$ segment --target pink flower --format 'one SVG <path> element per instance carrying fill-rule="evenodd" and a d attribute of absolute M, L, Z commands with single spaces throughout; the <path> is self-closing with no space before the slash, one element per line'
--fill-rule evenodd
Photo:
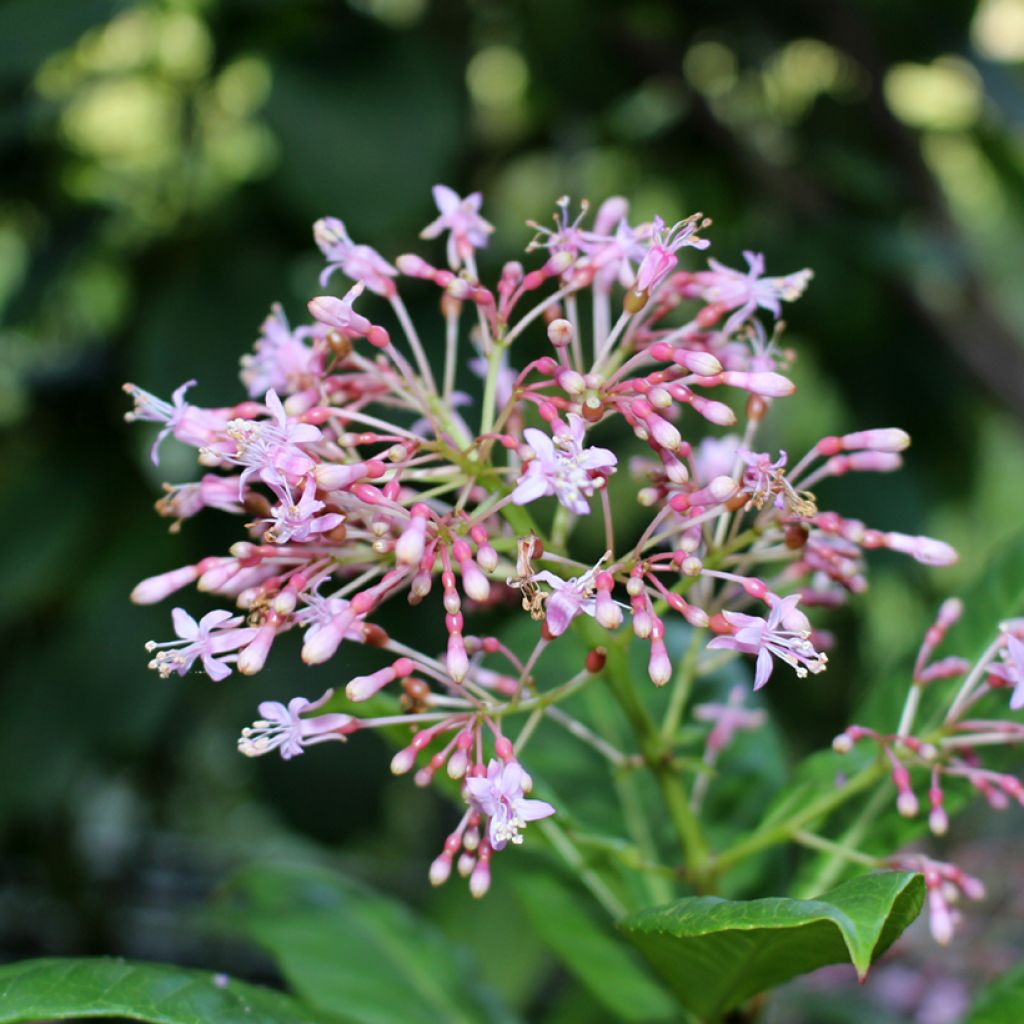
<path fill-rule="evenodd" d="M 310 327 L 302 327 L 292 330 L 280 304 L 275 303 L 262 325 L 261 337 L 256 341 L 253 353 L 242 356 L 240 377 L 251 398 L 257 398 L 272 389 L 287 394 L 296 392 L 316 381 L 322 369 L 321 354 L 305 342 L 315 335 L 318 329 Z"/>
<path fill-rule="evenodd" d="M 582 418 L 574 414 L 568 414 L 569 433 L 549 437 L 540 430 L 528 427 L 524 432 L 524 436 L 535 457 L 527 463 L 525 472 L 513 492 L 512 501 L 518 505 L 525 505 L 545 496 L 554 495 L 562 505 L 579 515 L 586 515 L 591 510 L 587 501 L 617 467 L 617 458 L 611 451 L 598 447 L 582 448 L 586 425 Z"/>
<path fill-rule="evenodd" d="M 706 485 L 719 476 L 731 476 L 740 443 L 739 436 L 732 434 L 728 434 L 721 437 L 704 437 L 695 448 L 692 455 L 694 478 L 698 484 Z"/>
<path fill-rule="evenodd" d="M 574 220 L 570 221 L 569 216 L 570 197 L 566 195 L 559 198 L 556 204 L 558 211 L 554 215 L 555 228 L 551 229 L 532 221 L 527 222 L 537 233 L 527 247 L 527 253 L 542 248 L 552 253 L 567 252 L 574 256 L 585 247 L 584 243 L 587 233 L 582 230 L 580 225 L 589 208 L 589 204 L 584 200 L 580 206 L 580 211 Z"/>
<path fill-rule="evenodd" d="M 745 693 L 743 686 L 734 686 L 730 691 L 727 702 L 723 703 L 705 703 L 696 705 L 693 710 L 694 718 L 699 721 L 714 723 L 706 742 L 706 748 L 709 755 L 714 756 L 729 745 L 737 731 L 746 730 L 754 730 L 761 727 L 765 720 L 765 712 L 760 709 L 743 708 Z"/>
<path fill-rule="evenodd" d="M 763 255 L 745 250 L 743 255 L 749 267 L 746 274 L 723 265 L 716 260 L 709 259 L 710 270 L 696 273 L 700 296 L 708 302 L 734 310 L 723 328 L 724 334 L 730 334 L 759 307 L 768 311 L 777 319 L 781 314 L 781 301 L 793 301 L 800 297 L 814 273 L 805 269 L 783 277 L 763 278 L 765 264 Z"/>
<path fill-rule="evenodd" d="M 652 223 L 652 244 L 641 261 L 632 290 L 638 293 L 648 293 L 653 291 L 678 263 L 677 251 L 684 246 L 705 249 L 710 243 L 698 237 L 697 232 L 706 223 L 699 213 L 675 224 L 666 230 L 664 221 L 657 216 Z"/>
<path fill-rule="evenodd" d="M 796 607 L 800 599 L 799 595 L 791 595 L 782 599 L 775 597 L 767 619 L 727 610 L 722 613 L 729 625 L 737 629 L 733 635 L 716 637 L 707 645 L 709 649 L 732 649 L 757 656 L 754 690 L 759 689 L 768 681 L 773 669 L 773 656 L 790 665 L 801 679 L 810 672 L 816 674 L 824 670 L 827 664 L 827 655 L 816 651 L 809 640 L 810 632 L 806 625 L 806 620 Z"/>
<path fill-rule="evenodd" d="M 264 399 L 271 421 L 233 420 L 227 425 L 227 434 L 236 444 L 236 452 L 227 459 L 245 467 L 239 481 L 240 494 L 250 478 L 257 473 L 266 484 L 282 486 L 289 480 L 297 481 L 312 471 L 315 462 L 298 446 L 320 441 L 323 433 L 316 426 L 290 419 L 277 393 L 270 389 Z"/>
<path fill-rule="evenodd" d="M 476 191 L 464 198 L 442 183 L 433 186 L 432 195 L 441 215 L 420 232 L 420 238 L 433 239 L 448 230 L 447 256 L 450 267 L 457 271 L 467 259 L 471 258 L 474 251 L 487 245 L 487 237 L 495 228 L 478 214 L 482 204 L 482 194 Z"/>
<path fill-rule="evenodd" d="M 345 740 L 347 735 L 359 728 L 359 721 L 348 714 L 330 713 L 303 719 L 300 715 L 319 709 L 333 697 L 333 689 L 328 689 L 318 701 L 311 702 L 302 697 L 294 697 L 287 706 L 275 701 L 261 702 L 257 708 L 261 718 L 243 730 L 238 742 L 238 750 L 247 757 L 261 756 L 275 749 L 279 749 L 282 759 L 287 760 L 302 754 L 306 746 L 332 740 Z"/>
<path fill-rule="evenodd" d="M 300 499 L 296 503 L 287 485 L 280 490 L 281 503 L 272 510 L 272 518 L 263 521 L 272 524 L 266 535 L 267 539 L 279 544 L 284 544 L 290 541 L 303 542 L 310 540 L 316 535 L 333 529 L 344 521 L 344 517 L 336 512 L 317 517 L 317 513 L 325 507 L 325 503 L 316 499 L 316 480 L 312 475 L 306 478 Z"/>
<path fill-rule="evenodd" d="M 391 279 L 397 275 L 397 269 L 387 261 L 372 247 L 353 243 L 342 220 L 332 217 L 325 217 L 316 221 L 313 228 L 315 242 L 329 262 L 320 276 L 320 286 L 326 286 L 333 272 L 340 269 L 351 280 L 364 283 L 373 293 L 389 298 L 395 294 L 395 284 Z"/>
<path fill-rule="evenodd" d="M 238 628 L 243 621 L 243 616 L 234 616 L 226 610 L 215 610 L 204 615 L 198 623 L 181 608 L 172 609 L 172 622 L 179 640 L 162 643 L 149 642 L 146 650 L 158 651 L 149 665 L 165 678 L 174 673 L 184 676 L 199 658 L 207 674 L 217 682 L 232 674 L 227 663 L 237 661 L 237 656 L 217 657 L 245 646 L 255 637 L 257 629 L 249 627 Z"/>
<path fill-rule="evenodd" d="M 1006 646 L 1002 650 L 1002 661 L 993 661 L 988 670 L 991 676 L 995 676 L 1005 684 L 1014 688 L 1010 698 L 1010 710 L 1018 710 L 1024 706 L 1024 642 L 1011 633 L 1006 633 Z"/>
<path fill-rule="evenodd" d="M 184 397 L 187 391 L 196 384 L 196 380 L 189 380 L 174 390 L 170 404 L 131 383 L 124 384 L 124 389 L 134 400 L 134 409 L 124 415 L 127 422 L 145 421 L 164 423 L 151 448 L 151 459 L 154 465 L 159 465 L 159 447 L 171 432 L 180 441 L 198 448 L 215 441 L 218 431 L 223 429 L 225 421 L 219 414 L 212 410 L 201 409 L 186 402 Z"/>
<path fill-rule="evenodd" d="M 573 620 L 581 613 L 595 618 L 597 609 L 596 599 L 593 595 L 601 562 L 579 577 L 565 580 L 546 570 L 533 574 L 528 581 L 532 583 L 542 582 L 549 585 L 552 589 L 545 602 L 545 622 L 552 637 L 560 636 L 566 631 Z"/>
<path fill-rule="evenodd" d="M 310 314 L 317 320 L 331 328 L 349 332 L 358 336 L 364 336 L 370 331 L 372 324 L 368 319 L 354 310 L 353 303 L 365 289 L 363 282 L 358 282 L 341 298 L 330 296 L 319 296 L 314 298 L 307 304 Z"/>
<path fill-rule="evenodd" d="M 555 808 L 544 801 L 525 798 L 524 787 L 527 777 L 520 764 L 514 760 L 504 763 L 496 759 L 490 759 L 486 776 L 474 776 L 466 780 L 467 799 L 479 812 L 489 818 L 488 833 L 491 846 L 497 851 L 503 849 L 507 843 L 520 844 L 524 841 L 520 831 L 529 822 L 545 818 L 555 813 Z"/>

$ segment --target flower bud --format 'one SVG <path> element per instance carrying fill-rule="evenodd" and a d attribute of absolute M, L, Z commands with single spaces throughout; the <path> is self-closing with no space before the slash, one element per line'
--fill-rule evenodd
<path fill-rule="evenodd" d="M 186 566 L 145 579 L 135 586 L 131 593 L 130 598 L 133 603 L 142 605 L 153 604 L 158 602 L 185 586 L 195 581 L 199 574 L 199 567 L 195 565 Z"/>

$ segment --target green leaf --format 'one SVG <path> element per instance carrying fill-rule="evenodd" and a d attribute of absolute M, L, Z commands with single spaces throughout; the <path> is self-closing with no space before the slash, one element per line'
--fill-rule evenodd
<path fill-rule="evenodd" d="M 28 1021 L 115 1017 L 161 1024 L 284 1024 L 323 1024 L 329 1018 L 313 1013 L 289 996 L 207 971 L 180 968 L 175 966 L 100 959 L 41 959 L 25 961 L 0 967 L 0 1024 Z"/>
<path fill-rule="evenodd" d="M 614 1014 L 616 1019 L 628 1022 L 662 1020 L 678 1015 L 678 1008 L 663 988 L 652 979 L 633 951 L 615 938 L 610 930 L 597 922 L 581 905 L 587 898 L 578 895 L 549 874 L 532 873 L 517 879 L 517 889 L 521 905 L 534 931 L 596 999 Z"/>
<path fill-rule="evenodd" d="M 988 986 L 978 995 L 964 1024 L 1017 1024 L 1021 1019 L 1024 1002 L 1024 963 L 1001 976 Z"/>
<path fill-rule="evenodd" d="M 651 908 L 626 919 L 619 925 L 667 982 L 683 1004 L 705 1020 L 713 1020 L 755 994 L 830 963 L 851 962 L 862 980 L 874 959 L 887 949 L 920 911 L 925 891 L 921 876 L 903 872 L 883 872 L 855 878 L 813 900 L 774 898 L 745 901 L 729 901 L 714 897 L 689 897 L 666 906 Z"/>
<path fill-rule="evenodd" d="M 273 956 L 292 989 L 312 1006 L 361 1024 L 419 1024 L 476 1024 L 487 1021 L 508 1021 L 512 1016 L 478 980 L 468 954 L 447 942 L 442 934 L 404 907 L 362 884 L 329 871 L 308 866 L 261 866 L 246 867 L 229 882 L 217 921 L 233 932 L 246 936 Z"/>

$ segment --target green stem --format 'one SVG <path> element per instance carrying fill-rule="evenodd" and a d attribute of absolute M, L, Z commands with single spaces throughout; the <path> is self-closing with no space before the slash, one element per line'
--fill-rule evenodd
<path fill-rule="evenodd" d="M 547 839 L 563 858 L 567 864 L 614 920 L 626 916 L 627 908 L 593 869 L 588 866 L 585 860 L 576 847 L 563 830 L 548 818 L 540 822 L 539 826 Z"/>
<path fill-rule="evenodd" d="M 607 645 L 607 660 L 605 670 L 605 678 L 613 695 L 620 705 L 636 736 L 644 759 L 654 775 L 679 840 L 684 857 L 688 876 L 698 888 L 703 886 L 709 859 L 709 852 L 698 819 L 691 809 L 686 790 L 681 778 L 677 775 L 671 759 L 671 749 L 663 742 L 657 726 L 647 709 L 638 697 L 623 644 L 619 642 Z M 628 645 L 630 636 L 627 632 L 623 638 Z"/>
<path fill-rule="evenodd" d="M 496 339 L 488 355 L 487 374 L 482 404 L 480 434 L 486 434 L 491 432 L 495 420 L 497 383 L 499 377 L 502 357 L 507 345 Z"/>
<path fill-rule="evenodd" d="M 887 769 L 883 762 L 879 761 L 860 772 L 840 787 L 812 801 L 787 820 L 760 829 L 741 840 L 718 856 L 710 866 L 716 875 L 722 873 L 748 857 L 770 847 L 791 841 L 795 834 L 816 820 L 823 817 L 873 785 L 886 775 Z"/>
<path fill-rule="evenodd" d="M 800 830 L 794 833 L 793 839 L 801 845 L 829 854 L 833 859 L 840 861 L 848 861 L 874 868 L 878 867 L 880 863 L 879 859 L 847 845 L 833 841 L 821 836 Z"/>
<path fill-rule="evenodd" d="M 825 857 L 818 863 L 812 876 L 801 886 L 798 894 L 809 898 L 831 888 L 838 878 L 844 863 L 843 857 L 839 855 L 838 849 L 855 847 L 862 839 L 871 823 L 892 798 L 891 787 L 882 786 L 878 789 L 863 806 L 853 821 L 840 837 L 831 856 Z"/>
<path fill-rule="evenodd" d="M 703 634 L 694 628 L 689 647 L 677 670 L 673 683 L 672 690 L 661 729 L 661 738 L 665 744 L 671 746 L 689 699 L 695 678 L 698 658 Z"/>

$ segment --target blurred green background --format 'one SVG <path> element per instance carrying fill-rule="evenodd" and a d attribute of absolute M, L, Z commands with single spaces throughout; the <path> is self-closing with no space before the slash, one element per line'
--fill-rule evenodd
<path fill-rule="evenodd" d="M 942 535 L 962 551 L 961 565 L 941 572 L 875 558 L 871 594 L 832 622 L 843 644 L 827 675 L 800 689 L 787 678 L 769 696 L 806 750 L 829 740 L 874 674 L 909 654 L 939 597 L 966 585 L 1020 522 L 1024 453 L 1024 0 L 830 3 L 375 0 L 328 3 L 227 0 L 133 3 L 8 0 L 0 5 L 0 488 L 7 546 L 0 592 L 3 705 L 0 727 L 0 956 L 110 953 L 229 968 L 272 979 L 268 962 L 199 928 L 192 914 L 231 866 L 278 854 L 328 860 L 428 908 L 450 936 L 473 946 L 498 918 L 515 920 L 514 897 L 498 879 L 486 906 L 472 909 L 460 883 L 431 895 L 424 877 L 451 813 L 439 799 L 386 776 L 388 752 L 369 737 L 284 764 L 239 759 L 233 740 L 259 700 L 325 689 L 338 671 L 301 669 L 292 651 L 275 651 L 272 669 L 254 680 L 159 679 L 146 671 L 143 641 L 169 634 L 167 607 L 134 609 L 126 597 L 136 579 L 226 548 L 237 524 L 209 514 L 171 538 L 150 508 L 162 481 L 191 475 L 168 445 L 159 472 L 147 460 L 149 433 L 123 425 L 125 379 L 162 395 L 194 376 L 201 404 L 234 401 L 238 360 L 274 299 L 299 320 L 320 266 L 309 225 L 325 213 L 344 217 L 353 236 L 390 256 L 414 247 L 416 233 L 432 217 L 431 184 L 485 191 L 485 214 L 499 227 L 486 265 L 516 256 L 559 196 L 629 195 L 636 217 L 709 214 L 714 255 L 735 266 L 744 247 L 766 251 L 770 273 L 815 268 L 808 296 L 787 311 L 801 392 L 778 410 L 771 439 L 797 455 L 824 433 L 900 424 L 915 438 L 899 477 L 832 483 L 833 505 L 876 526 Z M 525 950 L 496 981 L 524 1007 L 587 1003 L 536 951 Z"/>

